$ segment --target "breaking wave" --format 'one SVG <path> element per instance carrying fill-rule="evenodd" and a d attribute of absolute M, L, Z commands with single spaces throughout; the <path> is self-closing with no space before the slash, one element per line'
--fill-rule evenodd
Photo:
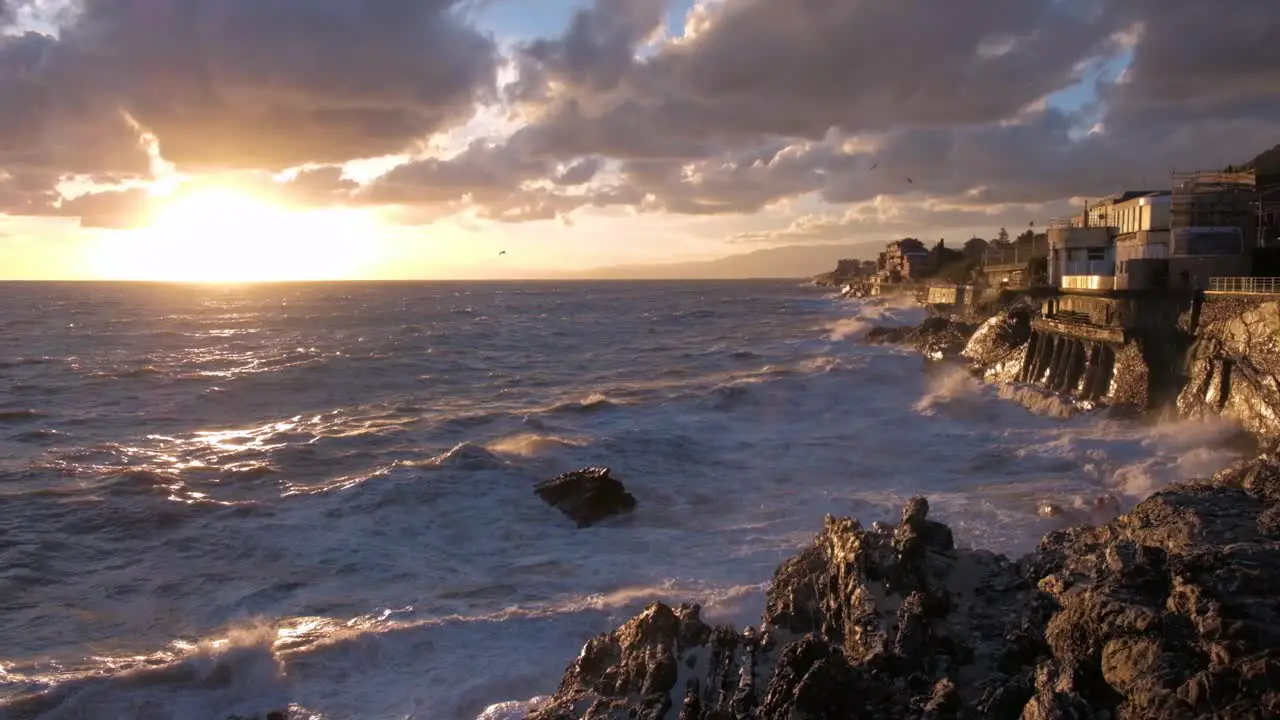
<path fill-rule="evenodd" d="M 549 693 L 586 638 L 613 627 L 651 600 L 702 602 L 708 618 L 754 623 L 772 570 L 815 532 L 827 512 L 887 521 L 910 495 L 924 493 L 961 542 L 1017 554 L 1106 494 L 1128 505 L 1166 484 L 1212 472 L 1237 457 L 1227 425 L 1134 423 L 1072 406 L 1027 388 L 986 386 L 964 371 L 931 367 L 906 349 L 856 342 L 866 326 L 918 322 L 922 310 L 902 301 L 834 299 L 789 283 L 616 283 L 573 286 L 373 285 L 143 289 L 125 285 L 60 287 L 86 334 L 69 335 L 56 312 L 23 329 L 26 346 L 0 335 L 0 356 L 42 358 L 0 375 L 7 437 L 0 434 L 0 561 L 8 584 L 0 621 L 0 718 L 173 717 L 216 720 L 288 707 L 292 718 L 514 718 Z M 586 465 L 608 465 L 639 501 L 636 513 L 581 531 L 531 492 L 535 482 Z M 28 287 L 0 293 L 0 317 L 32 305 Z M 111 324 L 116 314 L 139 319 L 131 327 Z"/>

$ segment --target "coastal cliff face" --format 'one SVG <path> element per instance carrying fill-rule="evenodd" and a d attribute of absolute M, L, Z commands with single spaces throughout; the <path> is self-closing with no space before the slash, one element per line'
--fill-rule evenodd
<path fill-rule="evenodd" d="M 1225 471 L 1206 483 L 1168 488 L 1101 528 L 1077 528 L 1047 535 L 1035 551 L 1015 562 L 990 552 L 956 548 L 949 528 L 928 519 L 928 502 L 910 500 L 897 527 L 864 527 L 856 519 L 828 517 L 817 538 L 774 573 L 760 628 L 740 630 L 702 623 L 697 606 L 669 607 L 656 603 L 614 632 L 591 639 L 567 671 L 555 697 L 531 716 L 531 720 L 601 719 L 697 720 L 726 719 L 944 719 L 1050 719 L 1054 717 L 1220 717 L 1280 717 L 1280 461 L 1268 457 Z"/>
<path fill-rule="evenodd" d="M 1262 458 L 1230 469 L 1203 484 L 1172 486 L 1101 528 L 1079 528 L 1047 535 L 1035 551 L 1016 562 L 985 551 L 957 549 L 947 526 L 928 520 L 928 503 L 919 497 L 906 504 L 900 525 L 865 527 L 854 519 L 828 517 L 816 538 L 774 574 L 760 628 L 711 627 L 700 619 L 698 607 L 654 604 L 617 630 L 590 640 L 567 671 L 555 696 L 531 715 L 530 720 L 629 718 L 672 720 L 830 718 L 957 718 L 1263 718 L 1280 716 L 1280 460 Z"/>
<path fill-rule="evenodd" d="M 1177 399 L 1179 414 L 1185 417 L 1226 416 L 1240 423 L 1245 430 L 1259 436 L 1280 437 L 1280 303 L 1244 300 L 1218 300 L 1204 304 L 1193 345 L 1187 357 L 1187 381 Z"/>

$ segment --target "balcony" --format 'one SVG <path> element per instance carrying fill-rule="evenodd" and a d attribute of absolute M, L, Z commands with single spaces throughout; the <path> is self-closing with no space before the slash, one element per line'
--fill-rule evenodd
<path fill-rule="evenodd" d="M 1068 260 L 1064 265 L 1062 275 L 1067 276 L 1115 276 L 1115 263 L 1111 260 Z"/>

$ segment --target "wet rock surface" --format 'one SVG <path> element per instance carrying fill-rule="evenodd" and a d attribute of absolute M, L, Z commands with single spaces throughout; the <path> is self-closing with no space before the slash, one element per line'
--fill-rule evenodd
<path fill-rule="evenodd" d="M 1226 416 L 1237 421 L 1249 432 L 1263 436 L 1280 437 L 1280 303 L 1270 302 L 1260 303 L 1232 299 L 1206 303 L 1187 362 L 1187 381 L 1177 399 L 1179 414 L 1184 417 Z"/>
<path fill-rule="evenodd" d="M 581 528 L 589 527 L 609 517 L 634 510 L 637 501 L 626 489 L 621 482 L 611 476 L 609 468 L 587 468 L 563 474 L 550 480 L 539 483 L 535 486 L 535 493 L 548 504 L 560 510 Z"/>
<path fill-rule="evenodd" d="M 1280 460 L 1270 456 L 1230 468 L 1202 484 L 1171 486 L 1099 528 L 1083 526 L 1047 535 L 1034 552 L 1015 562 L 985 551 L 957 549 L 948 526 L 930 520 L 924 498 L 908 501 L 899 524 L 864 527 L 855 519 L 829 517 L 813 542 L 778 568 L 771 583 L 760 628 L 712 627 L 700 619 L 697 606 L 652 605 L 615 632 L 592 639 L 566 673 L 554 698 L 531 715 L 531 719 L 632 718 L 683 720 L 826 718 L 996 718 L 1280 718 Z"/>
<path fill-rule="evenodd" d="M 958 358 L 967 345 L 976 328 L 973 324 L 942 315 L 936 315 L 928 318 L 918 326 L 902 327 L 874 327 L 866 334 L 866 341 L 875 344 L 899 344 L 911 346 L 932 360 L 944 360 Z"/>
<path fill-rule="evenodd" d="M 1027 347 L 1031 334 L 1032 309 L 1022 306 L 1016 306 L 988 319 L 971 334 L 961 354 L 985 379 L 995 382 L 1012 382 L 1016 380 L 1025 362 Z"/>

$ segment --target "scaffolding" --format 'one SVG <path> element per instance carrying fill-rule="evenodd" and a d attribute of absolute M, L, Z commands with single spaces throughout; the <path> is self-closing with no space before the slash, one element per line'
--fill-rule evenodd
<path fill-rule="evenodd" d="M 1224 172 L 1199 171 L 1173 174 L 1173 187 L 1171 201 L 1171 227 L 1175 229 L 1182 228 L 1216 228 L 1235 227 L 1243 229 L 1254 227 L 1257 197 L 1256 175 L 1253 171 L 1228 173 Z"/>

